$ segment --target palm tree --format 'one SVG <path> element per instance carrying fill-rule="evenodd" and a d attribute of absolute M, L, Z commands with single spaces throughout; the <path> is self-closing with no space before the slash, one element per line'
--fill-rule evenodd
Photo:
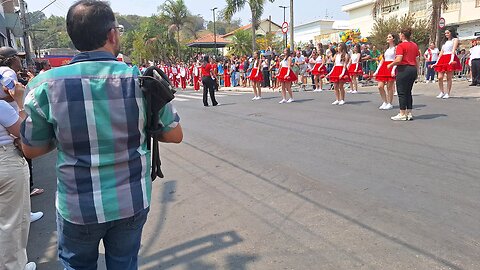
<path fill-rule="evenodd" d="M 180 58 L 180 30 L 185 26 L 191 23 L 191 17 L 190 13 L 183 0 L 168 0 L 157 8 L 160 12 L 160 20 L 166 22 L 169 26 L 168 28 L 170 32 L 176 32 L 177 38 L 177 57 Z"/>
<path fill-rule="evenodd" d="M 429 22 L 430 26 L 430 41 L 436 43 L 439 39 L 438 35 L 439 33 L 438 29 L 438 25 L 442 10 L 447 10 L 448 8 L 449 0 L 431 0 L 431 14 Z M 379 11 L 381 12 L 382 7 L 387 6 L 394 3 L 394 0 L 375 0 L 373 8 L 373 13 L 374 15 L 379 13 Z M 428 9 L 428 5 L 426 8 Z"/>
<path fill-rule="evenodd" d="M 254 52 L 256 49 L 256 29 L 258 28 L 259 22 L 263 13 L 264 9 L 264 5 L 266 2 L 266 0 L 226 0 L 227 6 L 224 8 L 223 13 L 224 18 L 228 21 L 230 21 L 234 14 L 239 11 L 243 9 L 247 4 L 250 8 L 251 12 L 251 21 L 252 25 L 251 29 L 252 33 L 252 48 Z M 276 0 L 267 0 L 273 3 Z"/>
<path fill-rule="evenodd" d="M 251 33 L 245 30 L 238 30 L 233 34 L 231 42 L 228 47 L 229 47 L 229 52 L 230 54 L 241 55 L 247 55 L 252 52 L 252 38 Z"/>

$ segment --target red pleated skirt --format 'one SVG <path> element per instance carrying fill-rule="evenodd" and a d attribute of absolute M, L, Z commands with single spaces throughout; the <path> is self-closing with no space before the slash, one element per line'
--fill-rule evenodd
<path fill-rule="evenodd" d="M 323 65 L 320 69 L 321 63 L 316 63 L 311 71 L 312 75 L 318 76 L 319 75 L 323 75 L 327 74 L 327 71 L 325 65 Z"/>
<path fill-rule="evenodd" d="M 329 78 L 330 82 L 350 82 L 351 80 L 348 70 L 345 73 L 341 79 L 340 76 L 342 74 L 344 66 L 334 66 L 333 70 Z"/>
<path fill-rule="evenodd" d="M 387 66 L 393 61 L 384 61 L 382 65 L 381 65 L 375 78 L 377 81 L 386 82 L 391 81 L 395 81 L 395 76 L 391 76 L 393 75 L 391 73 L 393 68 L 387 68 Z"/>
<path fill-rule="evenodd" d="M 253 68 L 251 71 L 249 78 L 251 81 L 258 82 L 262 82 L 263 80 L 263 75 L 261 69 L 259 72 L 258 69 L 259 68 Z M 258 71 L 258 75 L 257 76 L 257 71 Z"/>
<path fill-rule="evenodd" d="M 293 82 L 297 81 L 297 77 L 296 75 L 290 67 L 290 71 L 289 76 L 290 77 L 286 78 L 285 77 L 289 68 L 285 67 L 282 67 L 278 76 L 277 75 L 277 80 L 281 82 Z"/>
<path fill-rule="evenodd" d="M 362 68 L 361 63 L 354 63 L 356 64 L 351 64 L 348 70 L 348 73 L 351 77 L 352 76 L 358 75 L 357 76 L 363 75 L 363 71 Z"/>
<path fill-rule="evenodd" d="M 451 54 L 445 54 L 440 57 L 440 58 L 434 68 L 436 72 L 444 72 L 457 71 L 461 71 L 462 67 L 459 59 L 455 54 L 454 57 L 454 61 L 451 65 L 449 63 L 451 59 Z"/>

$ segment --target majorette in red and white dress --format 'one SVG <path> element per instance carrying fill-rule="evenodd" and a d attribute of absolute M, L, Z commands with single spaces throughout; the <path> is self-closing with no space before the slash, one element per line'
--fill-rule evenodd
<path fill-rule="evenodd" d="M 462 67 L 459 59 L 453 50 L 454 42 L 455 38 L 451 40 L 447 40 L 443 46 L 442 47 L 443 54 L 442 55 L 434 65 L 434 68 L 436 72 L 442 72 L 461 71 Z M 449 64 L 452 60 L 454 61 L 450 64 Z"/>
<path fill-rule="evenodd" d="M 263 80 L 263 76 L 262 72 L 257 65 L 257 59 L 254 59 L 254 64 L 249 77 L 248 77 L 251 81 L 256 82 L 262 82 Z"/>
<path fill-rule="evenodd" d="M 376 75 L 375 79 L 382 82 L 395 81 L 395 73 L 393 70 L 393 76 L 392 73 L 393 68 L 387 68 L 388 65 L 394 61 L 396 55 L 395 52 L 395 47 L 390 47 L 385 51 L 384 55 L 384 59 L 380 66 L 377 68 Z"/>
<path fill-rule="evenodd" d="M 321 75 L 319 76 L 326 75 L 327 73 L 327 71 L 325 65 L 322 65 L 322 60 L 323 60 L 322 56 L 318 56 L 315 60 L 315 64 L 311 71 L 312 75 L 317 76 Z"/>
<path fill-rule="evenodd" d="M 359 76 L 363 75 L 363 72 L 360 60 L 360 55 L 359 53 L 355 53 L 351 55 L 352 62 L 350 66 L 349 65 L 348 74 L 351 76 Z"/>
<path fill-rule="evenodd" d="M 330 82 L 349 82 L 352 80 L 351 79 L 348 72 L 349 71 L 344 68 L 344 64 L 341 58 L 341 53 L 337 53 L 335 56 L 335 64 L 331 73 L 330 74 L 329 78 Z"/>
<path fill-rule="evenodd" d="M 288 66 L 288 62 L 287 59 L 285 59 L 281 61 L 280 66 L 280 71 L 277 77 L 277 80 L 281 82 L 293 82 L 297 81 L 297 77 L 291 68 L 291 67 Z M 286 76 L 288 71 L 290 71 L 288 74 L 290 76 L 286 77 Z"/>

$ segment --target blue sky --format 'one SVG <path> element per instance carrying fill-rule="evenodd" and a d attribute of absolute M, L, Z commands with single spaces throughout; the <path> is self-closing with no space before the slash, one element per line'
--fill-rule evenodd
<path fill-rule="evenodd" d="M 312 21 L 316 19 L 324 18 L 328 11 L 328 18 L 339 19 L 349 19 L 346 13 L 341 12 L 341 6 L 356 1 L 354 0 L 294 0 L 295 24 L 300 24 Z M 113 10 L 121 14 L 134 14 L 148 16 L 157 12 L 157 7 L 162 4 L 165 0 L 110 0 L 111 5 Z M 212 13 L 210 9 L 216 7 L 220 9 L 226 5 L 224 0 L 184 0 L 192 14 L 200 14 L 207 21 L 212 19 Z M 277 0 L 273 3 L 267 2 L 263 16 L 264 19 L 271 15 L 273 21 L 280 24 L 283 20 L 283 9 L 279 8 L 278 5 L 289 6 L 289 0 Z M 53 14 L 59 16 L 65 16 L 70 5 L 76 1 L 73 0 L 58 0 L 43 11 L 48 15 Z M 26 0 L 29 11 L 34 11 L 42 9 L 49 4 L 53 0 Z M 249 23 L 249 9 L 245 8 L 234 17 L 242 19 L 243 24 Z M 289 16 L 289 12 L 287 8 L 287 19 Z"/>

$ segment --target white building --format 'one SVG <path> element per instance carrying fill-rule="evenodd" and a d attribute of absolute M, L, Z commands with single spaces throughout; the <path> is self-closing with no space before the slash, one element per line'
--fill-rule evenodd
<path fill-rule="evenodd" d="M 327 39 L 333 42 L 339 40 L 331 40 L 336 36 L 338 36 L 338 32 L 348 29 L 350 29 L 348 21 L 336 20 L 323 19 L 319 19 L 311 22 L 300 25 L 294 26 L 294 41 L 297 43 L 309 43 L 310 41 L 315 42 L 321 42 L 326 43 Z M 328 37 L 332 36 L 332 38 Z"/>
<path fill-rule="evenodd" d="M 424 19 L 429 19 L 432 9 L 431 0 L 392 0 L 389 5 L 383 7 L 375 14 L 373 14 L 373 6 L 374 0 L 361 0 L 343 6 L 342 11 L 347 12 L 349 16 L 349 25 L 355 28 L 359 28 L 364 36 L 370 36 L 374 23 L 375 17 L 380 16 L 387 18 L 391 16 L 402 16 L 409 13 L 414 13 L 417 18 Z M 480 35 L 480 0 L 450 0 L 449 6 L 448 10 L 443 11 L 441 15 L 446 21 L 446 25 L 456 28 L 461 39 L 471 39 L 475 34 Z"/>

